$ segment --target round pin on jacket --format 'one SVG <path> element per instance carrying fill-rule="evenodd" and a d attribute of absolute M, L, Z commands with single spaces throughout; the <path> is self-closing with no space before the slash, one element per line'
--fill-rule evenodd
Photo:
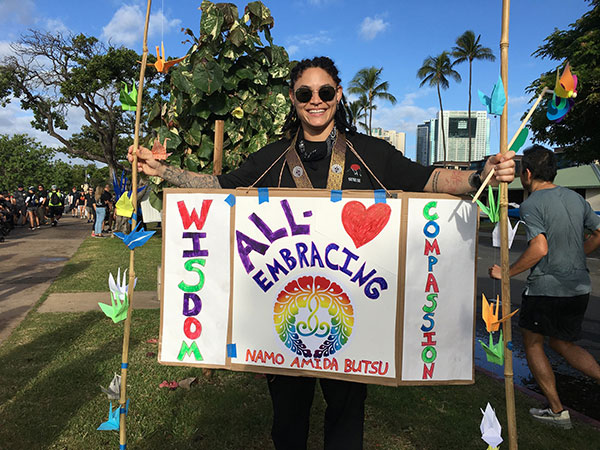
<path fill-rule="evenodd" d="M 293 176 L 298 178 L 302 176 L 303 174 L 303 168 L 300 166 L 295 166 L 292 171 Z"/>
<path fill-rule="evenodd" d="M 333 164 L 331 167 L 331 171 L 336 174 L 338 174 L 342 172 L 342 168 L 341 165 L 337 164 Z"/>

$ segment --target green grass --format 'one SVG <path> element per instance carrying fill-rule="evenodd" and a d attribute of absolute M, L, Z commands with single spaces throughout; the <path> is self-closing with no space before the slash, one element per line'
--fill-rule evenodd
<path fill-rule="evenodd" d="M 49 293 L 60 292 L 99 292 L 108 290 L 108 274 L 112 273 L 116 278 L 118 267 L 122 271 L 128 268 L 130 251 L 119 238 L 112 238 L 99 239 L 89 237 L 82 244 L 75 254 L 67 263 L 59 276 L 49 289 Z M 160 230 L 144 245 L 135 250 L 135 269 L 138 280 L 136 291 L 157 290 L 157 266 L 161 264 L 161 247 L 162 243 Z"/>
<path fill-rule="evenodd" d="M 123 324 L 114 324 L 100 312 L 76 313 L 40 313 L 33 311 L 0 347 L 0 449 L 90 449 L 118 448 L 118 432 L 95 430 L 107 418 L 109 402 L 98 386 L 107 386 L 115 372 L 120 372 Z M 252 374 L 215 370 L 212 377 L 206 378 L 198 368 L 160 366 L 156 360 L 157 344 L 149 344 L 146 340 L 158 337 L 159 310 L 137 310 L 133 315 L 129 357 L 128 396 L 131 401 L 127 425 L 128 449 L 177 449 L 273 449 L 270 438 L 271 406 L 265 379 Z M 486 448 L 480 437 L 481 408 L 489 401 L 496 410 L 507 440 L 504 386 L 496 381 L 478 373 L 472 386 L 386 387 L 370 385 L 366 408 L 365 433 L 365 449 L 469 449 Z M 130 251 L 117 239 L 96 239 L 88 238 L 82 245 L 55 282 L 39 301 L 44 301 L 49 292 L 105 291 L 107 274 L 128 266 Z M 538 406 L 533 400 L 517 391 L 516 398 L 519 445 L 525 449 L 592 449 L 600 439 L 600 430 L 576 422 L 574 431 L 563 431 L 534 422 L 526 412 L 532 406 Z M 139 291 L 156 289 L 156 266 L 160 263 L 161 239 L 156 236 L 135 252 Z M 322 427 L 325 405 L 321 394 L 317 392 L 313 406 L 309 449 L 321 449 L 323 440 Z M 193 376 L 200 382 L 189 391 L 181 389 L 171 391 L 157 387 L 164 380 L 179 380 Z"/>
<path fill-rule="evenodd" d="M 120 367 L 123 324 L 115 325 L 100 312 L 82 313 L 32 313 L 0 348 L 0 449 L 95 449 L 118 448 L 118 432 L 95 430 L 107 418 L 109 402 L 98 386 L 106 386 Z M 211 378 L 204 378 L 200 369 L 158 365 L 156 358 L 157 344 L 148 344 L 147 340 L 158 336 L 159 310 L 140 310 L 133 313 L 129 363 L 128 396 L 131 400 L 127 431 L 129 449 L 272 449 L 270 437 L 271 406 L 265 380 L 252 374 L 216 370 Z M 469 449 L 486 448 L 479 431 L 481 411 L 489 400 L 496 410 L 504 431 L 506 427 L 503 384 L 477 373 L 476 383 L 470 386 L 390 387 L 370 386 L 366 409 L 365 434 L 365 449 Z M 579 423 L 569 432 L 532 422 L 527 411 L 535 402 L 517 391 L 517 416 L 520 447 L 526 449 L 588 449 L 600 441 L 600 431 Z M 314 398 L 309 449 L 322 449 L 323 399 L 319 392 Z M 157 387 L 164 380 L 179 380 L 196 375 L 200 382 L 189 391 L 179 389 L 171 391 Z"/>

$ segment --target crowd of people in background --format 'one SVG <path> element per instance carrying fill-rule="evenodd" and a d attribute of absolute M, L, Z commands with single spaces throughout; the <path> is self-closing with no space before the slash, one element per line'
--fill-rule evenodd
<path fill-rule="evenodd" d="M 109 185 L 93 187 L 85 185 L 79 187 L 73 187 L 65 193 L 57 185 L 52 185 L 49 191 L 41 183 L 36 187 L 31 185 L 26 190 L 23 185 L 19 185 L 12 193 L 6 192 L 0 192 L 0 242 L 4 241 L 4 237 L 15 227 L 27 227 L 32 231 L 36 230 L 45 225 L 56 227 L 64 214 L 70 214 L 91 224 L 92 236 L 101 238 L 111 234 L 117 222 L 122 229 L 124 222 L 117 219 L 115 207 L 116 201 Z"/>

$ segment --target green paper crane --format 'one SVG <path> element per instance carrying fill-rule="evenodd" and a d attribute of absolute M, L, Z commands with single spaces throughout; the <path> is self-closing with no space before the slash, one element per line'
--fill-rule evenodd
<path fill-rule="evenodd" d="M 489 220 L 493 223 L 497 223 L 499 219 L 499 202 L 494 198 L 494 194 L 492 186 L 488 186 L 488 202 L 489 206 L 486 206 L 478 200 L 475 200 L 483 212 L 488 216 Z M 498 192 L 499 195 L 499 189 Z"/>
<path fill-rule="evenodd" d="M 487 361 L 502 366 L 504 363 L 504 351 L 503 334 L 501 329 L 498 343 L 494 344 L 493 340 L 492 333 L 489 333 L 489 345 L 486 345 L 483 341 L 479 340 L 486 354 Z"/>
<path fill-rule="evenodd" d="M 111 318 L 115 324 L 126 319 L 129 305 L 128 294 L 128 286 L 126 283 L 126 269 L 123 275 L 122 281 L 121 282 L 120 269 L 118 269 L 117 284 L 110 272 L 109 277 L 109 284 L 111 299 L 111 306 L 103 303 L 98 303 L 98 304 L 107 317 Z M 134 282 L 134 288 L 137 281 L 137 277 Z"/>
<path fill-rule="evenodd" d="M 132 111 L 136 111 L 137 105 L 137 101 L 138 93 L 134 82 L 130 92 L 128 86 L 124 81 L 122 83 L 124 87 L 120 91 L 120 99 L 121 105 L 123 110 Z"/>

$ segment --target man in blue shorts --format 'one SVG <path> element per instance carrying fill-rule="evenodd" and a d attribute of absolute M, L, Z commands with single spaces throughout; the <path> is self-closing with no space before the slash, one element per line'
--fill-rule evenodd
<path fill-rule="evenodd" d="M 534 419 L 571 429 L 570 413 L 564 409 L 557 392 L 554 373 L 544 350 L 544 337 L 549 336 L 549 345 L 573 367 L 600 382 L 600 366 L 590 353 L 573 342 L 578 340 L 591 289 L 591 282 L 586 263 L 586 256 L 600 246 L 600 219 L 583 197 L 569 189 L 553 184 L 556 173 L 556 160 L 553 152 L 543 147 L 535 145 L 524 151 L 521 163 L 521 179 L 523 186 L 531 195 L 520 206 L 521 218 L 525 224 L 528 246 L 524 253 L 510 267 L 510 277 L 514 276 L 526 270 L 531 269 L 522 298 L 519 324 L 521 328 L 528 365 L 549 403 L 547 408 L 529 410 Z M 489 269 L 491 278 L 501 279 L 501 270 L 497 264 Z M 592 232 L 588 239 L 584 239 L 585 230 Z"/>

